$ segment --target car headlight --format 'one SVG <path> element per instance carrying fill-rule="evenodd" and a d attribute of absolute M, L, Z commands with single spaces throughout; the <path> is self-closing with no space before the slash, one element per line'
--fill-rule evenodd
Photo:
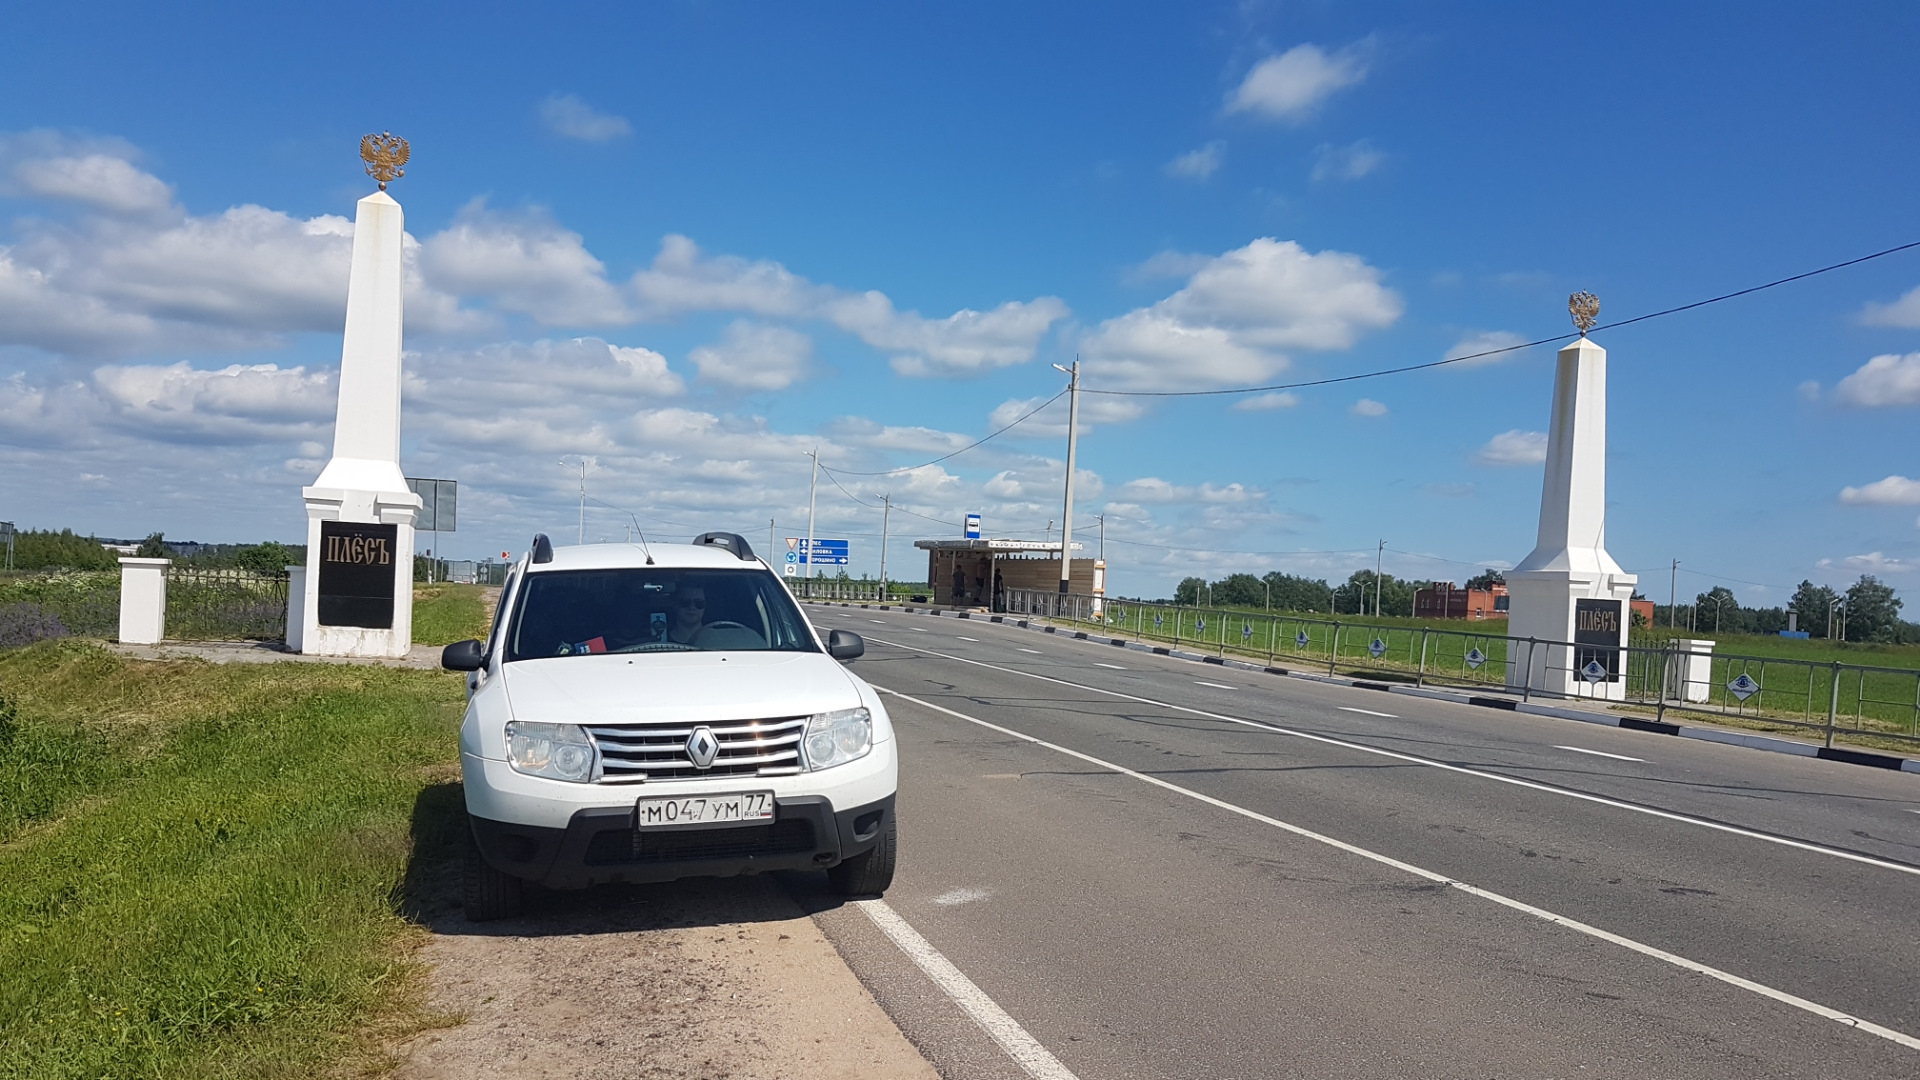
<path fill-rule="evenodd" d="M 804 744 L 807 767 L 811 770 L 818 770 L 849 762 L 865 756 L 872 748 L 872 721 L 869 709 L 859 707 L 814 715 L 809 719 Z"/>
<path fill-rule="evenodd" d="M 579 725 L 512 721 L 506 725 L 507 758 L 512 769 L 525 774 L 573 782 L 588 782 L 593 774 L 597 750 L 585 731 Z"/>

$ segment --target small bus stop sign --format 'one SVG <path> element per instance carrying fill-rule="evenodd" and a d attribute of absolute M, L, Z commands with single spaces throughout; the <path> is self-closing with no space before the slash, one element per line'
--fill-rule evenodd
<path fill-rule="evenodd" d="M 981 535 L 981 516 L 977 514 L 968 514 L 965 518 L 964 539 L 979 539 Z"/>

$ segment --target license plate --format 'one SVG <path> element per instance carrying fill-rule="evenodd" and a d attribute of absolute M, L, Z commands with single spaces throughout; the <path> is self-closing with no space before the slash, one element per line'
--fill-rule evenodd
<path fill-rule="evenodd" d="M 771 791 L 638 800 L 636 821 L 639 828 L 694 825 L 750 824 L 773 821 L 775 804 Z"/>

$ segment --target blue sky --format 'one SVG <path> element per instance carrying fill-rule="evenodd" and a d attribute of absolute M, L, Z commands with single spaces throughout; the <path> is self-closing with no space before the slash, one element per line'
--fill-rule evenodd
<path fill-rule="evenodd" d="M 1083 356 L 1089 388 L 1184 391 L 1313 379 L 1440 359 L 1466 342 L 1528 340 L 1565 332 L 1567 293 L 1596 291 L 1606 320 L 1632 317 L 1920 238 L 1913 6 L 1164 4 L 901 6 L 667 3 L 638 8 L 336 5 L 321 9 L 51 5 L 11 12 L 0 58 L 0 500 L 19 524 L 220 541 L 302 535 L 300 495 L 327 456 L 353 202 L 371 189 L 355 155 L 359 135 L 387 128 L 412 140 L 415 160 L 395 187 L 412 234 L 405 470 L 462 481 L 464 521 L 441 550 L 466 557 L 522 549 L 533 530 L 574 535 L 576 484 L 556 459 L 591 456 L 590 492 L 668 537 L 707 528 L 804 531 L 808 448 L 851 473 L 915 465 L 969 443 L 1062 387 L 1050 364 Z M 1910 594 L 1920 575 L 1920 250 L 1729 303 L 1598 335 L 1611 354 L 1610 550 L 1660 600 L 1676 557 L 1684 596 L 1727 581 L 1745 604 L 1777 604 L 1802 577 L 1842 585 L 1869 571 Z M 1518 561 L 1532 547 L 1553 351 L 1538 347 L 1500 360 L 1262 398 L 1085 398 L 1077 527 L 1104 511 L 1115 589 L 1164 595 L 1183 574 L 1277 569 L 1344 578 L 1385 538 L 1394 573 L 1448 578 Z M 907 475 L 841 478 L 862 499 L 895 496 L 895 573 L 919 565 L 909 543 L 979 511 L 993 535 L 1037 535 L 1058 516 L 1065 412 L 1058 405 L 981 448 Z M 856 572 L 876 566 L 879 517 L 822 480 L 819 533 L 852 537 Z M 589 538 L 625 536 L 625 514 L 590 505 Z"/>

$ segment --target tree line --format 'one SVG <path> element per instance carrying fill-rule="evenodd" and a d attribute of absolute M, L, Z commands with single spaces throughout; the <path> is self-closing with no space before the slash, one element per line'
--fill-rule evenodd
<path fill-rule="evenodd" d="M 1401 579 L 1391 574 L 1363 569 L 1355 572 L 1342 584 L 1275 571 L 1259 577 L 1249 573 L 1233 574 L 1212 583 L 1200 577 L 1187 577 L 1178 584 L 1173 600 L 1177 604 L 1245 608 L 1269 608 L 1276 611 L 1329 614 L 1374 614 L 1378 614 L 1412 617 L 1415 593 L 1432 582 Z M 1468 580 L 1466 588 L 1484 588 L 1505 580 L 1498 571 L 1488 570 Z"/>
<path fill-rule="evenodd" d="M 183 554 L 167 543 L 162 532 L 148 535 L 140 544 L 136 556 L 172 558 L 177 565 L 225 569 L 243 569 L 265 574 L 280 574 L 286 566 L 305 563 L 305 546 L 270 541 L 254 544 L 194 544 L 191 554 Z M 119 553 L 105 548 L 98 537 L 77 535 L 72 529 L 52 530 L 17 530 L 15 538 L 14 569 L 25 571 L 68 570 L 119 570 Z"/>

